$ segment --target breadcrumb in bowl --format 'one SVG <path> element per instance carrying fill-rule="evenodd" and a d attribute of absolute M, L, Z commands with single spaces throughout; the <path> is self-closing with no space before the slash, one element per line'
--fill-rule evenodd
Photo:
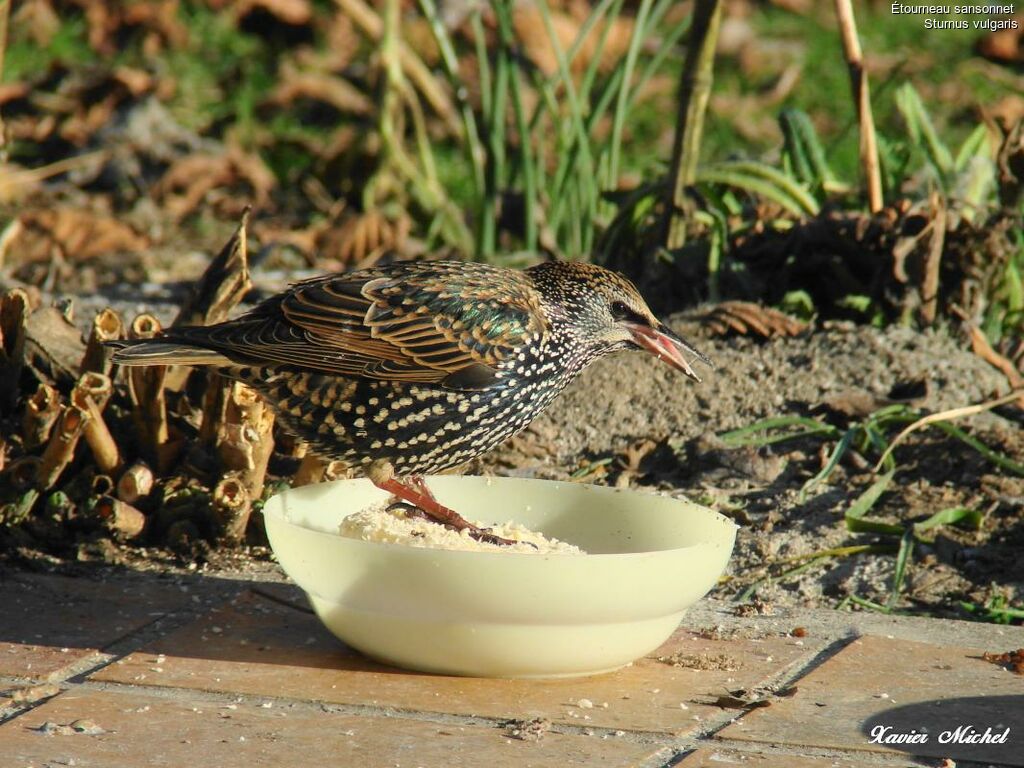
<path fill-rule="evenodd" d="M 440 549 L 533 554 L 586 554 L 579 547 L 544 535 L 512 520 L 489 525 L 489 533 L 516 543 L 509 545 L 502 545 L 472 538 L 467 530 L 457 531 L 421 518 L 411 518 L 391 509 L 387 501 L 378 503 L 345 517 L 339 525 L 339 532 L 342 536 L 369 542 L 400 544 L 415 547 Z"/>
<path fill-rule="evenodd" d="M 512 521 L 545 537 L 579 547 L 583 553 L 514 551 L 506 547 L 474 551 L 433 548 L 340 535 L 343 519 L 389 500 L 367 480 L 343 480 L 285 491 L 266 502 L 264 515 L 269 541 L 284 570 L 305 590 L 317 615 L 336 636 L 367 655 L 393 665 L 435 673 L 499 677 L 557 677 L 592 674 L 618 668 L 656 649 L 677 627 L 685 611 L 714 585 L 731 555 L 736 527 L 729 519 L 687 500 L 604 487 L 528 479 L 439 476 L 426 479 L 439 501 L 488 527 Z"/>

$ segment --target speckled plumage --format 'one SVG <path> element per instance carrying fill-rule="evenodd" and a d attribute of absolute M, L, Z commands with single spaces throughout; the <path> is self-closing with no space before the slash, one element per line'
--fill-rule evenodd
<path fill-rule="evenodd" d="M 268 300 L 240 319 L 209 327 L 170 329 L 158 339 L 124 347 L 114 359 L 129 364 L 199 362 L 217 365 L 224 374 L 255 387 L 277 411 L 284 425 L 312 444 L 322 454 L 356 466 L 388 461 L 398 475 L 419 475 L 449 469 L 482 454 L 523 429 L 594 359 L 618 349 L 643 346 L 696 378 L 681 354 L 666 352 L 666 339 L 706 361 L 701 354 L 666 329 L 651 313 L 633 285 L 620 275 L 586 263 L 550 262 L 522 271 L 466 262 L 419 262 L 395 264 L 307 280 Z"/>

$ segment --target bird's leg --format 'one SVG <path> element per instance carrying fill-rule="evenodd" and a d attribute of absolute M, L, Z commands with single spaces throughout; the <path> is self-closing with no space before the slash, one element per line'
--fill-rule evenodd
<path fill-rule="evenodd" d="M 498 536 L 469 522 L 455 511 L 439 503 L 419 476 L 401 480 L 394 478 L 381 482 L 374 481 L 375 485 L 421 510 L 434 522 L 457 531 L 468 530 L 470 537 L 478 541 L 500 545 L 510 545 L 516 542 Z"/>
<path fill-rule="evenodd" d="M 395 477 L 394 468 L 389 462 L 379 461 L 367 465 L 366 476 L 379 488 L 423 511 L 428 518 L 435 522 L 457 531 L 468 530 L 471 537 L 478 541 L 501 545 L 510 545 L 516 542 L 495 535 L 471 523 L 453 510 L 439 503 L 427 486 L 422 476 L 414 475 L 399 480 Z"/>

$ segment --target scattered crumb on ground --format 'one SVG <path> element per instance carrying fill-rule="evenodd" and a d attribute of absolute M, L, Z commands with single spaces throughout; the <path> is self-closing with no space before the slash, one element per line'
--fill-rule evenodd
<path fill-rule="evenodd" d="M 727 654 L 716 654 L 702 653 L 694 654 L 678 652 L 669 656 L 658 657 L 659 662 L 675 667 L 711 671 L 736 671 L 741 665 L 740 661 L 734 657 Z"/>
<path fill-rule="evenodd" d="M 1024 648 L 1002 653 L 985 653 L 982 657 L 987 661 L 1000 665 L 1018 675 L 1024 675 Z"/>
<path fill-rule="evenodd" d="M 530 720 L 513 720 L 505 723 L 506 734 L 510 737 L 524 741 L 534 742 L 538 742 L 542 740 L 547 732 L 551 729 L 551 723 L 548 719 L 541 717 Z"/>

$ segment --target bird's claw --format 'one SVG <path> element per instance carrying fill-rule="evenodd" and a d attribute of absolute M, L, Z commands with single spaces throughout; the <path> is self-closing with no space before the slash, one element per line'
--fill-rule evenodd
<path fill-rule="evenodd" d="M 500 546 L 509 546 L 519 543 L 526 543 L 536 548 L 531 542 L 520 542 L 495 535 L 488 529 L 479 527 L 467 522 L 465 529 L 447 522 L 438 520 L 432 517 L 421 508 L 408 502 L 398 500 L 389 505 L 386 509 L 389 513 L 401 512 L 408 519 L 422 519 L 442 526 L 452 531 L 468 530 L 468 535 L 475 540 Z"/>

